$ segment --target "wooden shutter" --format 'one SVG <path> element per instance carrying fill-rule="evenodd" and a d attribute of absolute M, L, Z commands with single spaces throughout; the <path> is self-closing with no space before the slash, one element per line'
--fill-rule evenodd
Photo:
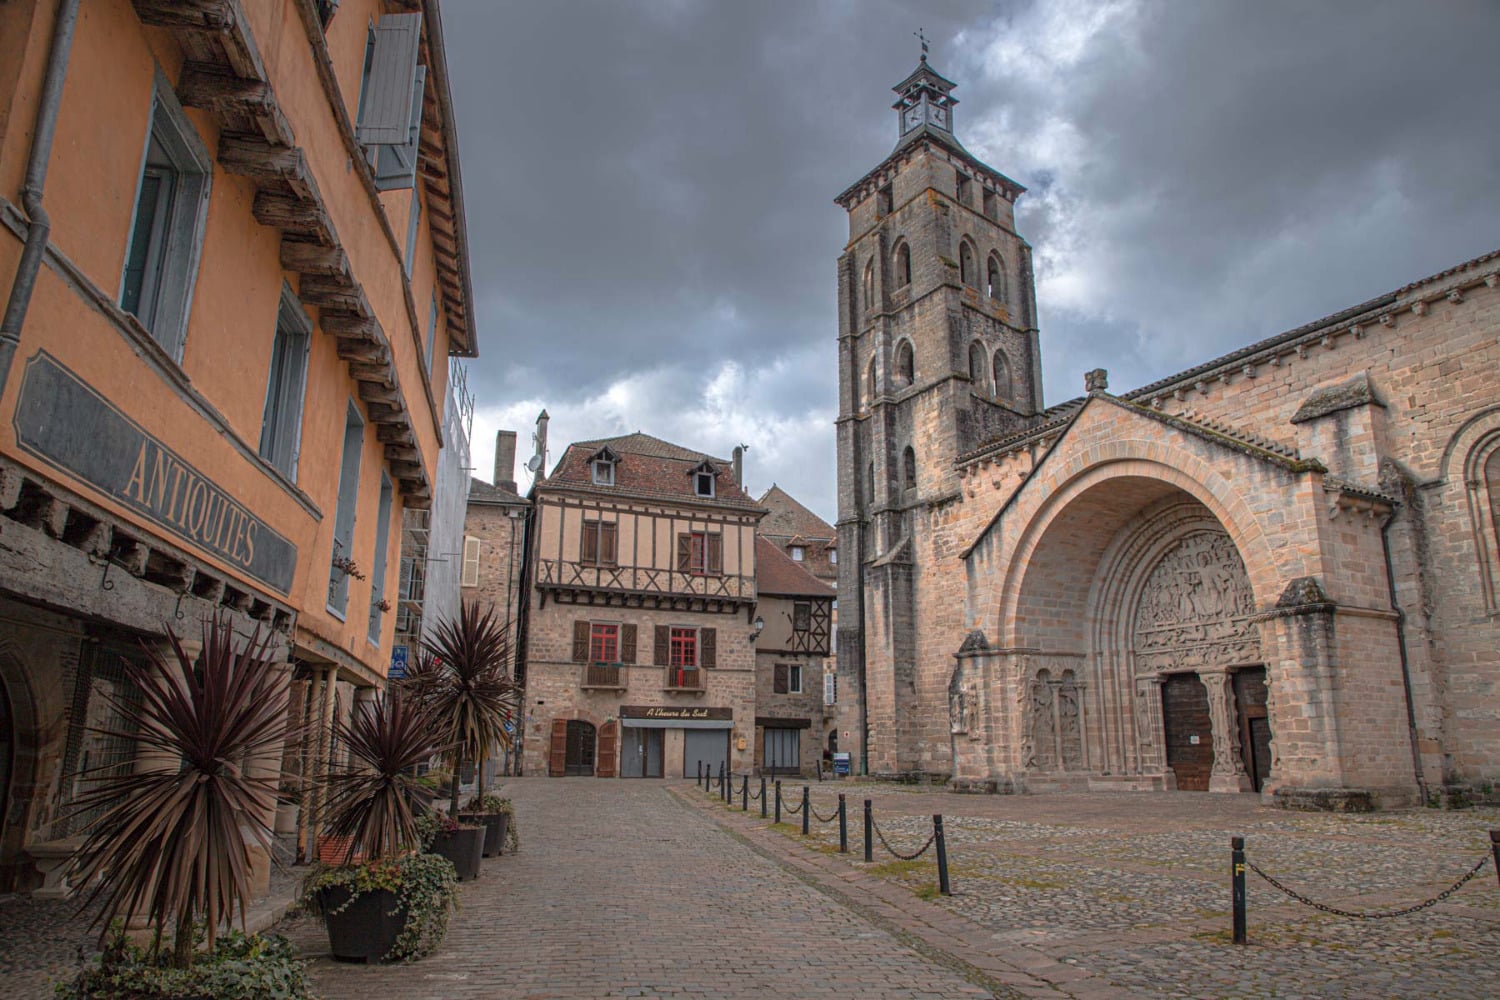
<path fill-rule="evenodd" d="M 591 623 L 586 620 L 574 620 L 572 660 L 578 663 L 585 663 L 589 659 L 591 640 Z"/>
<path fill-rule="evenodd" d="M 654 664 L 658 666 L 667 666 L 670 662 L 670 627 L 662 625 L 655 626 L 653 660 Z"/>
<path fill-rule="evenodd" d="M 679 533 L 677 541 L 677 571 L 685 573 L 692 572 L 692 533 Z"/>
<path fill-rule="evenodd" d="M 585 520 L 582 524 L 580 552 L 580 562 L 587 564 L 597 564 L 600 556 L 599 552 L 600 528 L 599 522 Z"/>
<path fill-rule="evenodd" d="M 703 627 L 699 631 L 699 665 L 705 668 L 716 668 L 716 628 Z"/>
<path fill-rule="evenodd" d="M 463 560 L 461 578 L 461 586 L 470 587 L 477 586 L 479 581 L 480 554 L 481 542 L 477 537 L 469 536 L 464 539 Z"/>
<path fill-rule="evenodd" d="M 567 719 L 553 719 L 550 737 L 548 771 L 550 777 L 559 777 L 565 775 L 566 765 Z"/>
<path fill-rule="evenodd" d="M 600 522 L 599 529 L 598 559 L 601 564 L 613 566 L 617 561 L 617 533 L 618 527 L 615 522 Z"/>
<path fill-rule="evenodd" d="M 611 720 L 605 723 L 599 729 L 596 748 L 595 777 L 617 777 L 617 769 L 619 738 L 619 722 Z"/>
<path fill-rule="evenodd" d="M 366 145 L 398 145 L 407 143 L 412 115 L 413 82 L 416 75 L 421 27 L 421 14 L 388 14 L 371 28 L 372 48 L 369 73 L 364 83 L 359 104 L 357 135 L 359 142 Z"/>
<path fill-rule="evenodd" d="M 635 664 L 637 657 L 637 626 L 633 624 L 622 624 L 620 628 L 620 644 L 619 648 L 620 662 L 624 664 Z"/>
<path fill-rule="evenodd" d="M 722 544 L 722 535 L 718 533 L 706 535 L 707 548 L 706 571 L 709 575 L 719 575 L 723 573 Z"/>
<path fill-rule="evenodd" d="M 416 174 L 419 157 L 419 145 L 426 74 L 426 66 L 417 66 L 415 73 L 411 109 L 407 135 L 404 143 L 375 146 L 374 180 L 377 190 L 396 190 L 410 188 L 417 195 Z"/>
<path fill-rule="evenodd" d="M 774 665 L 773 693 L 782 694 L 788 693 L 789 689 L 789 674 L 788 665 L 779 663 Z"/>

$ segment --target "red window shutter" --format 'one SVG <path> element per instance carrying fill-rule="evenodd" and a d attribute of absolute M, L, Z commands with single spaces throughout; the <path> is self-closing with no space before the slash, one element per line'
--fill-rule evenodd
<path fill-rule="evenodd" d="M 617 563 L 617 524 L 613 522 L 604 522 L 599 525 L 599 563 L 612 566 Z"/>
<path fill-rule="evenodd" d="M 566 763 L 567 719 L 554 719 L 552 723 L 549 751 L 549 776 L 557 777 L 565 775 Z"/>
<path fill-rule="evenodd" d="M 620 662 L 624 664 L 635 664 L 637 656 L 637 626 L 632 624 L 623 624 L 620 629 Z"/>
<path fill-rule="evenodd" d="M 599 728 L 596 750 L 595 777 L 617 777 L 617 769 L 619 734 L 619 725 L 617 721 L 608 721 Z"/>
<path fill-rule="evenodd" d="M 782 694 L 788 693 L 789 687 L 789 672 L 787 664 L 775 664 L 774 669 L 773 693 Z"/>
<path fill-rule="evenodd" d="M 679 572 L 687 573 L 692 571 L 692 533 L 682 533 L 678 535 L 677 552 L 677 568 Z"/>
<path fill-rule="evenodd" d="M 588 564 L 596 564 L 600 559 L 599 546 L 599 522 L 586 520 L 582 524 L 580 555 L 580 562 Z"/>
<path fill-rule="evenodd" d="M 716 668 L 716 628 L 703 627 L 699 631 L 699 664 L 706 668 Z"/>
<path fill-rule="evenodd" d="M 710 575 L 719 575 L 723 573 L 722 562 L 722 534 L 715 533 L 707 536 L 707 559 L 706 572 Z"/>
<path fill-rule="evenodd" d="M 591 622 L 584 620 L 575 620 L 574 624 L 572 658 L 573 662 L 583 663 L 589 660 L 591 636 Z"/>
<path fill-rule="evenodd" d="M 653 659 L 654 664 L 658 666 L 667 666 L 670 661 L 670 627 L 661 625 L 655 626 Z"/>

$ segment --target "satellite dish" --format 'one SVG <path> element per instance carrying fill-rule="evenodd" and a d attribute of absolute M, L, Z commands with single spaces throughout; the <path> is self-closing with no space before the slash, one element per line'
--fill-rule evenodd
<path fill-rule="evenodd" d="M 535 474 L 543 464 L 543 460 L 541 455 L 537 454 L 531 457 L 526 464 L 528 471 Z"/>

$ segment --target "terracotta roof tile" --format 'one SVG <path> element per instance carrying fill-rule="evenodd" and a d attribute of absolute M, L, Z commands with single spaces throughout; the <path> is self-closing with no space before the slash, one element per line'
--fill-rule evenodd
<path fill-rule="evenodd" d="M 771 512 L 762 521 L 759 529 L 760 534 L 775 538 L 832 541 L 836 539 L 836 531 L 832 526 L 774 484 L 757 502 Z"/>
<path fill-rule="evenodd" d="M 814 576 L 783 552 L 772 541 L 757 535 L 756 544 L 757 571 L 756 576 L 757 590 L 763 595 L 820 597 L 835 598 L 838 592 Z"/>
<path fill-rule="evenodd" d="M 570 444 L 550 476 L 541 484 L 541 488 L 566 486 L 604 493 L 674 499 L 759 510 L 758 504 L 734 481 L 731 463 L 640 433 L 618 437 L 578 442 Z M 615 482 L 612 486 L 594 485 L 590 459 L 606 446 L 619 458 L 615 471 Z M 705 460 L 713 466 L 715 475 L 715 496 L 711 498 L 696 495 L 692 473 Z"/>

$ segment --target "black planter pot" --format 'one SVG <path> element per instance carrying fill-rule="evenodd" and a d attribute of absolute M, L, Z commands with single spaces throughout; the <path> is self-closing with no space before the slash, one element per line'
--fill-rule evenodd
<path fill-rule="evenodd" d="M 439 855 L 451 861 L 457 870 L 459 880 L 471 880 L 479 875 L 486 836 L 486 827 L 482 825 L 471 827 L 462 827 L 451 833 L 439 833 L 433 842 L 431 853 Z"/>
<path fill-rule="evenodd" d="M 407 911 L 391 890 L 377 889 L 361 893 L 350 902 L 351 891 L 342 885 L 320 889 L 320 902 L 328 932 L 331 952 L 336 959 L 347 961 L 362 961 L 368 964 L 378 963 L 393 947 L 407 920 Z"/>
<path fill-rule="evenodd" d="M 483 814 L 460 814 L 460 820 L 469 823 L 484 824 L 486 831 L 483 853 L 483 857 L 487 858 L 501 855 L 507 837 L 510 813 L 491 813 Z"/>

